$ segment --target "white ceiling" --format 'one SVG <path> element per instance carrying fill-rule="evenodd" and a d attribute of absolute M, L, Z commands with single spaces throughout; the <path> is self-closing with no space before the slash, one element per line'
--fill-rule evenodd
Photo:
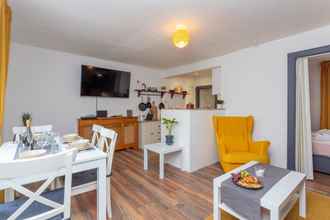
<path fill-rule="evenodd" d="M 167 68 L 185 64 L 220 55 L 257 44 L 330 24 L 330 0 L 325 0 L 10 0 L 13 12 L 13 38 L 15 42 L 53 49 L 105 59 L 115 60 L 128 63 L 160 68 Z M 171 42 L 171 35 L 178 23 L 185 24 L 191 31 L 191 44 L 183 49 L 174 48 Z"/>
<path fill-rule="evenodd" d="M 168 79 L 180 77 L 181 78 L 193 78 L 198 77 L 196 78 L 201 77 L 209 77 L 211 78 L 212 73 L 212 69 L 203 69 L 205 70 L 201 70 L 193 72 L 182 74 L 172 76 L 168 77 L 165 77 Z"/>

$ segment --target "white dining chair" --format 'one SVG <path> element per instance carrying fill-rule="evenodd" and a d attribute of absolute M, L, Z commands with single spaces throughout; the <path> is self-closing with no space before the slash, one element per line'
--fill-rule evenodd
<path fill-rule="evenodd" d="M 116 145 L 118 135 L 115 131 L 106 128 L 102 128 L 100 132 L 100 149 L 104 150 L 107 154 L 107 171 L 106 169 L 107 177 L 107 212 L 109 219 L 112 215 L 111 202 L 111 177 L 112 163 Z M 77 195 L 86 192 L 92 191 L 96 189 L 97 170 L 92 170 L 77 173 L 73 175 L 73 180 L 72 184 L 73 186 L 72 195 Z"/>
<path fill-rule="evenodd" d="M 51 132 L 53 130 L 53 126 L 51 125 L 43 125 L 41 126 L 32 126 L 31 129 L 32 133 L 42 133 Z M 19 142 L 20 135 L 24 134 L 25 131 L 26 133 L 26 127 L 22 126 L 18 127 L 13 127 L 12 131 L 13 131 L 14 138 L 14 142 Z"/>
<path fill-rule="evenodd" d="M 98 147 L 100 146 L 100 139 L 101 141 L 100 133 L 103 127 L 103 126 L 98 125 L 94 124 L 92 127 L 93 134 L 92 137 L 91 144 Z"/>
<path fill-rule="evenodd" d="M 10 188 L 22 194 L 23 196 L 11 202 L 0 204 L 0 219 L 14 220 L 19 219 L 31 220 L 42 219 L 50 219 L 54 220 L 61 219 L 70 219 L 71 194 L 72 174 L 72 165 L 75 155 L 75 151 L 71 150 L 67 150 L 59 153 L 28 159 L 20 159 L 10 162 L 0 162 L 0 190 L 8 189 Z M 44 192 L 49 185 L 55 178 L 61 176 L 65 177 L 64 189 L 59 189 L 55 191 Z M 25 187 L 26 184 L 40 182 L 44 181 L 38 189 L 34 192 Z"/>

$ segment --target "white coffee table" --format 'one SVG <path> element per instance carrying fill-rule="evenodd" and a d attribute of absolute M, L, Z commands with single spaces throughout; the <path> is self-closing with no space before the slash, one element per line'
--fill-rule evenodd
<path fill-rule="evenodd" d="M 173 145 L 170 146 L 162 143 L 154 143 L 156 144 L 152 144 L 144 145 L 144 170 L 148 170 L 148 151 L 151 151 L 159 154 L 159 173 L 160 179 L 163 179 L 164 177 L 164 162 L 165 164 L 164 158 L 166 154 L 182 151 L 182 147 L 177 146 Z"/>
<path fill-rule="evenodd" d="M 306 217 L 306 193 L 305 182 L 306 176 L 298 172 L 292 171 L 284 177 L 271 188 L 261 199 L 261 206 L 263 209 L 263 219 L 278 220 L 284 219 L 299 198 L 299 215 L 304 218 Z M 221 214 L 220 210 L 222 209 L 228 213 L 241 220 L 247 220 L 225 204 L 221 202 L 221 184 L 225 181 L 231 178 L 231 173 L 237 173 L 242 170 L 244 170 L 258 163 L 259 162 L 253 161 L 225 174 L 214 179 L 213 184 L 213 220 L 217 220 L 221 219 Z"/>

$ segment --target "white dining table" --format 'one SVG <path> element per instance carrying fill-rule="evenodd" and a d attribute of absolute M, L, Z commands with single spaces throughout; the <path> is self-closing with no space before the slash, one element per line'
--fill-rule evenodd
<path fill-rule="evenodd" d="M 97 169 L 97 186 L 96 190 L 97 192 L 97 219 L 102 220 L 106 219 L 106 160 L 107 154 L 97 148 L 87 150 L 78 152 L 75 160 L 72 166 L 72 173 L 77 173 L 83 171 L 94 169 Z M 17 151 L 18 144 L 12 142 L 8 142 L 3 144 L 0 148 L 0 162 L 9 162 L 15 160 L 15 156 Z M 7 189 L 5 192 L 5 202 L 12 201 L 14 198 L 14 191 L 11 189 Z"/>

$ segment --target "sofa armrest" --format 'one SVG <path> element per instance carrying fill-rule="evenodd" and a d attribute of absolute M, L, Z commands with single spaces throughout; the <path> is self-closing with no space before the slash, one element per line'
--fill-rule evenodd
<path fill-rule="evenodd" d="M 270 145 L 270 142 L 265 140 L 263 141 L 257 141 L 252 143 L 250 151 L 256 153 L 258 153 L 260 155 L 268 155 L 268 149 Z"/>

